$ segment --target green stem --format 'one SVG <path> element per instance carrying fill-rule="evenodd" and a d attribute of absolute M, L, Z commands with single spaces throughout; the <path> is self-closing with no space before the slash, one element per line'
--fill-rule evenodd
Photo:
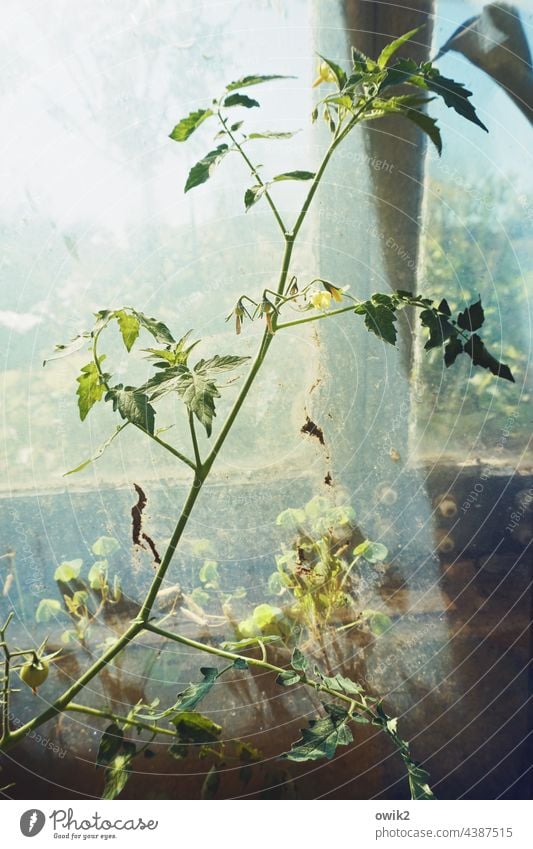
<path fill-rule="evenodd" d="M 224 119 L 219 110 L 218 116 L 228 136 L 250 169 L 252 175 L 260 187 L 264 188 L 264 194 L 267 201 L 284 236 L 286 235 L 286 228 L 279 212 L 264 182 L 261 178 L 255 167 L 227 125 L 227 119 Z"/>
<path fill-rule="evenodd" d="M 286 328 L 308 323 L 344 313 L 349 311 L 353 312 L 354 306 L 347 306 L 349 307 L 340 308 L 326 313 L 314 315 L 306 318 L 278 324 L 276 329 L 279 330 Z"/>
<path fill-rule="evenodd" d="M 158 635 L 191 648 L 226 659 L 234 661 L 245 661 L 248 665 L 274 672 L 278 675 L 287 671 L 286 669 L 271 663 L 264 659 L 254 658 L 208 645 L 184 636 L 160 628 L 149 621 L 146 625 L 146 629 Z M 299 673 L 301 682 L 319 692 L 326 693 L 334 698 L 348 703 L 354 708 L 373 719 L 377 718 L 370 708 L 354 699 L 328 687 L 320 682 L 306 677 L 304 673 Z"/>
<path fill-rule="evenodd" d="M 153 628 L 148 621 L 156 598 L 199 494 L 245 400 L 269 349 L 274 334 L 266 327 L 259 349 L 245 381 L 204 464 L 199 468 L 173 448 L 140 427 L 140 429 L 195 470 L 194 479 L 163 559 L 149 589 L 138 616 L 124 633 L 82 676 L 44 711 L 11 734 L 8 742 L 12 743 L 22 738 L 34 729 L 64 710 L 78 693 L 142 631 Z M 284 228 L 285 244 L 277 290 L 277 294 L 283 295 L 285 289 L 296 236 L 304 221 L 321 178 L 335 148 L 347 130 L 332 142 L 317 173 L 292 233 L 286 233 Z M 100 330 L 95 335 L 93 342 L 93 356 L 103 387 L 108 387 L 98 362 L 97 345 Z M 319 685 L 311 684 L 317 689 L 339 698 L 344 697 Z M 211 651 L 211 647 L 192 641 L 188 643 L 203 651 Z M 271 322 L 275 331 L 277 317 L 275 313 Z M 278 223 L 283 224 L 278 213 Z"/>
<path fill-rule="evenodd" d="M 137 727 L 137 728 L 148 731 L 154 734 L 158 734 L 168 736 L 175 738 L 176 735 L 175 730 L 165 728 L 142 721 L 138 719 L 118 715 L 110 711 L 98 709 L 72 702 L 66 708 L 67 711 L 82 713 L 91 716 L 107 719 L 114 722 Z"/>
<path fill-rule="evenodd" d="M 196 465 L 196 469 L 201 469 L 202 464 L 199 449 L 193 414 L 190 410 L 188 416 L 189 425 L 193 447 L 195 458 Z"/>

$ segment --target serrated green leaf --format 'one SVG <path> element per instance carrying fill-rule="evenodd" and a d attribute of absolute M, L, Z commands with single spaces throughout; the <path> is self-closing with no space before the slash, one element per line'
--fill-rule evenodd
<path fill-rule="evenodd" d="M 143 328 L 149 332 L 159 343 L 169 345 L 176 344 L 174 339 L 168 327 L 162 322 L 154 318 L 147 316 L 143 313 L 136 310 L 132 312 Z"/>
<path fill-rule="evenodd" d="M 442 152 L 442 140 L 439 127 L 436 120 L 427 114 L 416 109 L 406 109 L 402 114 L 409 120 L 421 129 L 425 133 L 427 134 L 435 146 L 440 156 Z"/>
<path fill-rule="evenodd" d="M 384 304 L 367 301 L 357 305 L 354 309 L 356 313 L 364 315 L 366 327 L 377 336 L 395 346 L 397 335 L 397 331 L 395 325 L 397 318 L 395 312 Z"/>
<path fill-rule="evenodd" d="M 40 600 L 35 613 L 35 619 L 37 623 L 48 622 L 56 617 L 61 611 L 61 603 L 55 599 L 50 599 L 46 598 Z"/>
<path fill-rule="evenodd" d="M 335 754 L 338 747 L 346 745 L 353 741 L 352 733 L 347 725 L 348 715 L 346 711 L 333 704 L 324 705 L 327 712 L 327 717 L 310 720 L 308 728 L 302 729 L 302 737 L 292 745 L 291 750 L 281 757 L 296 762 L 302 762 L 324 758 L 331 759 Z"/>
<path fill-rule="evenodd" d="M 208 118 L 214 114 L 211 109 L 199 109 L 199 110 L 192 112 L 185 118 L 180 121 L 174 128 L 168 137 L 174 140 L 180 142 L 187 140 L 198 127 Z"/>
<path fill-rule="evenodd" d="M 457 321 L 458 326 L 462 329 L 471 332 L 478 330 L 484 324 L 484 311 L 481 302 L 481 298 L 478 301 L 470 305 L 465 311 L 458 314 Z"/>
<path fill-rule="evenodd" d="M 424 76 L 424 80 L 428 89 L 434 92 L 442 98 L 447 106 L 453 109 L 460 115 L 471 122 L 477 125 L 487 132 L 488 130 L 478 117 L 475 109 L 469 100 L 472 94 L 462 83 L 458 83 L 451 79 L 443 76 L 435 69 L 430 69 Z"/>
<path fill-rule="evenodd" d="M 105 386 L 101 383 L 100 376 L 97 366 L 94 362 L 90 362 L 86 366 L 82 367 L 80 376 L 76 379 L 78 384 L 78 388 L 76 393 L 78 397 L 78 405 L 80 418 L 83 422 L 94 404 L 100 401 L 105 391 Z M 105 355 L 98 358 L 99 365 L 105 360 Z"/>
<path fill-rule="evenodd" d="M 202 682 L 190 683 L 186 689 L 178 695 L 177 700 L 172 709 L 173 711 L 188 712 L 193 711 L 202 699 L 206 696 L 213 686 L 219 674 L 219 670 L 215 668 L 204 668 L 199 669 L 204 679 Z"/>
<path fill-rule="evenodd" d="M 206 374 L 195 370 L 187 370 L 179 379 L 176 385 L 177 392 L 188 408 L 205 428 L 207 437 L 211 437 L 213 420 L 216 415 L 215 408 L 215 399 L 221 396 L 215 384 Z"/>
<path fill-rule="evenodd" d="M 312 172 L 299 170 L 295 170 L 297 171 L 286 172 L 276 176 L 273 178 L 273 182 L 277 182 L 281 181 L 290 180 L 305 181 L 314 179 L 316 173 Z"/>
<path fill-rule="evenodd" d="M 249 75 L 232 82 L 226 86 L 226 91 L 232 91 L 240 88 L 247 87 L 279 79 L 294 79 L 294 76 L 280 75 Z"/>
<path fill-rule="evenodd" d="M 236 368 L 245 362 L 248 358 L 227 355 L 221 356 L 217 355 L 207 360 L 199 360 L 191 370 L 185 366 L 172 367 L 164 370 L 149 380 L 141 389 L 150 393 L 151 400 L 155 400 L 172 391 L 176 391 L 188 408 L 198 419 L 205 428 L 208 438 L 212 431 L 212 422 L 215 415 L 215 399 L 221 395 L 213 379 L 219 375 Z"/>
<path fill-rule="evenodd" d="M 54 573 L 54 580 L 66 583 L 79 577 L 79 575 L 84 561 L 78 558 L 70 561 L 64 561 L 60 564 L 59 564 Z"/>
<path fill-rule="evenodd" d="M 123 310 L 119 310 L 115 314 L 126 350 L 130 352 L 135 342 L 139 335 L 140 327 L 140 322 L 136 315 L 127 312 Z"/>
<path fill-rule="evenodd" d="M 260 106 L 259 102 L 245 95 L 239 93 L 235 93 L 226 97 L 223 105 L 228 108 L 236 106 L 240 106 L 246 108 L 251 108 Z"/>
<path fill-rule="evenodd" d="M 515 381 L 510 369 L 507 365 L 500 363 L 486 348 L 482 340 L 477 334 L 473 334 L 470 338 L 464 345 L 464 350 L 471 358 L 474 365 L 487 369 L 496 376 L 514 383 Z"/>
<path fill-rule="evenodd" d="M 107 391 L 105 398 L 106 401 L 112 401 L 114 411 L 118 411 L 122 418 L 140 427 L 153 434 L 155 425 L 155 410 L 149 402 L 148 396 L 134 387 L 123 387 L 121 383 Z"/>
<path fill-rule="evenodd" d="M 380 69 L 384 69 L 387 65 L 390 59 L 403 45 L 419 32 L 422 27 L 418 27 L 407 32 L 403 35 L 394 40 L 384 47 L 377 59 L 377 64 Z"/>
<path fill-rule="evenodd" d="M 227 144 L 221 144 L 216 149 L 209 152 L 200 160 L 193 167 L 190 171 L 187 179 L 184 191 L 187 192 L 191 189 L 205 183 L 230 149 Z"/>
<path fill-rule="evenodd" d="M 246 190 L 244 197 L 244 201 L 245 207 L 246 212 L 256 203 L 261 199 L 268 187 L 264 186 L 257 185 L 250 188 Z"/>
<path fill-rule="evenodd" d="M 394 65 L 387 68 L 386 76 L 380 86 L 380 92 L 389 87 L 409 83 L 413 84 L 411 80 L 419 74 L 419 68 L 416 62 L 411 59 L 399 59 Z M 422 87 L 426 87 L 421 78 Z"/>
<path fill-rule="evenodd" d="M 210 376 L 214 376 L 232 370 L 241 366 L 251 358 L 232 355 L 216 355 L 207 360 L 202 359 L 197 362 L 194 367 L 194 371 Z"/>

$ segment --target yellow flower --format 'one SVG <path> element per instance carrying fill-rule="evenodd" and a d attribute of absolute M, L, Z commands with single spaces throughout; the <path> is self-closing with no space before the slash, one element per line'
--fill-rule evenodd
<path fill-rule="evenodd" d="M 332 295 L 327 291 L 322 291 L 314 294 L 310 297 L 310 301 L 313 306 L 317 309 L 326 310 L 331 306 Z"/>
<path fill-rule="evenodd" d="M 330 284 L 325 281 L 322 281 L 324 286 L 328 293 L 332 296 L 333 300 L 337 302 L 342 302 L 343 290 Z"/>
<path fill-rule="evenodd" d="M 323 61 L 321 61 L 318 66 L 318 76 L 314 82 L 312 87 L 316 87 L 324 83 L 336 83 L 337 81 L 335 75 L 327 63 Z"/>

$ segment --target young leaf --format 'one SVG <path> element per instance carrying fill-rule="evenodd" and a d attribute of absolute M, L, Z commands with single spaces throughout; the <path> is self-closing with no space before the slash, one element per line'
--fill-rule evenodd
<path fill-rule="evenodd" d="M 347 76 L 345 72 L 338 64 L 331 60 L 319 54 L 319 55 L 323 62 L 325 62 L 332 72 L 337 82 L 339 90 L 343 89 L 347 79 Z"/>
<path fill-rule="evenodd" d="M 214 382 L 204 373 L 197 371 L 196 366 L 192 371 L 186 370 L 176 382 L 176 390 L 188 408 L 205 428 L 207 436 L 211 437 L 213 419 L 216 415 L 215 408 L 215 399 L 221 396 Z"/>
<path fill-rule="evenodd" d="M 105 400 L 107 401 L 111 400 L 113 405 L 113 410 L 119 412 L 122 418 L 146 430 L 151 434 L 154 434 L 155 418 L 155 410 L 149 402 L 148 396 L 143 393 L 134 387 L 123 387 L 121 383 L 112 388 L 106 393 Z"/>
<path fill-rule="evenodd" d="M 79 576 L 83 563 L 82 559 L 77 558 L 76 560 L 62 562 L 56 569 L 54 573 L 54 580 L 66 583 L 77 578 Z"/>
<path fill-rule="evenodd" d="M 105 387 L 100 380 L 100 375 L 95 362 L 91 362 L 82 368 L 80 376 L 77 378 L 78 386 L 77 393 L 80 418 L 83 422 L 93 405 L 101 399 L 105 391 Z M 100 364 L 105 358 L 104 354 L 97 360 Z"/>
<path fill-rule="evenodd" d="M 419 32 L 422 27 L 418 27 L 407 32 L 403 35 L 386 45 L 381 52 L 377 60 L 378 67 L 382 70 L 386 67 L 391 57 L 408 41 Z"/>
<path fill-rule="evenodd" d="M 216 355 L 208 360 L 199 360 L 194 367 L 194 371 L 196 371 L 210 376 L 214 376 L 221 373 L 235 369 L 244 364 L 250 357 L 242 357 L 231 355 Z"/>
<path fill-rule="evenodd" d="M 37 623 L 48 622 L 56 617 L 61 611 L 61 603 L 55 599 L 41 599 L 35 613 L 35 619 Z"/>
<path fill-rule="evenodd" d="M 401 112 L 405 117 L 420 128 L 423 132 L 427 134 L 435 146 L 440 157 L 442 151 L 442 140 L 440 130 L 435 119 L 427 114 L 416 109 L 408 108 Z"/>
<path fill-rule="evenodd" d="M 119 550 L 120 544 L 115 537 L 107 536 L 101 536 L 92 544 L 91 550 L 93 554 L 99 557 L 110 557 Z"/>
<path fill-rule="evenodd" d="M 247 87 L 279 79 L 294 79 L 294 76 L 278 75 L 249 75 L 231 83 L 226 86 L 226 91 L 232 91 L 240 88 Z"/>
<path fill-rule="evenodd" d="M 287 172 L 283 173 L 274 177 L 273 181 L 295 180 L 302 181 L 311 180 L 315 178 L 315 173 L 307 171 L 295 170 L 297 171 Z"/>
<path fill-rule="evenodd" d="M 134 315 L 142 327 L 150 333 L 159 343 L 169 345 L 175 344 L 175 341 L 168 327 L 162 322 L 154 318 L 149 317 L 138 311 L 133 311 Z"/>
<path fill-rule="evenodd" d="M 388 557 L 388 550 L 386 546 L 380 543 L 373 542 L 369 540 L 366 540 L 354 549 L 353 553 L 355 557 L 361 556 L 370 563 L 377 563 L 382 562 Z"/>
<path fill-rule="evenodd" d="M 304 672 L 307 667 L 308 663 L 307 658 L 303 654 L 299 648 L 294 648 L 291 660 L 291 665 L 295 670 Z"/>
<path fill-rule="evenodd" d="M 91 334 L 88 332 L 76 336 L 68 344 L 59 344 L 55 346 L 54 351 L 56 352 L 47 359 L 43 361 L 43 367 L 49 362 L 68 356 L 84 347 L 86 340 L 90 338 Z"/>
<path fill-rule="evenodd" d="M 348 715 L 346 711 L 333 704 L 325 704 L 324 707 L 327 713 L 326 717 L 309 721 L 309 728 L 302 729 L 302 737 L 292 745 L 291 750 L 281 757 L 297 762 L 302 762 L 324 758 L 331 759 L 339 746 L 348 744 L 353 741 L 353 736 L 347 725 Z"/>
<path fill-rule="evenodd" d="M 246 95 L 238 93 L 234 93 L 226 97 L 224 101 L 224 107 L 241 106 L 247 108 L 259 107 L 261 105 L 254 99 L 250 98 Z"/>
<path fill-rule="evenodd" d="M 219 164 L 227 153 L 229 152 L 229 148 L 227 144 L 221 144 L 216 149 L 211 151 L 202 158 L 191 170 L 187 179 L 184 191 L 187 192 L 191 189 L 205 183 L 209 178 L 214 170 Z"/>
<path fill-rule="evenodd" d="M 489 353 L 481 339 L 477 334 L 473 334 L 470 338 L 464 345 L 464 350 L 471 358 L 474 365 L 478 365 L 489 370 L 494 375 L 514 383 L 514 378 L 508 366 L 501 363 Z"/>
<path fill-rule="evenodd" d="M 452 108 L 460 115 L 488 132 L 487 128 L 478 117 L 475 109 L 469 100 L 473 93 L 464 87 L 464 85 L 442 75 L 435 69 L 431 69 L 424 74 L 424 80 L 428 89 L 441 96 L 448 107 Z"/>
<path fill-rule="evenodd" d="M 279 674 L 276 679 L 276 683 L 282 686 L 290 686 L 301 682 L 301 678 L 299 673 L 293 670 L 286 670 Z"/>
<path fill-rule="evenodd" d="M 481 303 L 481 299 L 471 305 L 463 312 L 459 313 L 457 320 L 458 326 L 462 329 L 471 332 L 478 330 L 483 325 L 484 319 L 484 311 Z"/>
<path fill-rule="evenodd" d="M 178 142 L 182 142 L 188 139 L 197 128 L 208 118 L 214 114 L 211 109 L 201 109 L 191 113 L 177 124 L 169 135 L 170 138 Z"/>
<path fill-rule="evenodd" d="M 266 190 L 266 186 L 256 185 L 246 190 L 244 197 L 245 208 L 246 212 L 256 203 L 257 203 L 264 194 Z"/>
<path fill-rule="evenodd" d="M 263 132 L 256 132 L 248 134 L 248 139 L 289 139 L 296 135 L 300 131 L 284 132 L 265 131 Z"/>
<path fill-rule="evenodd" d="M 120 310 L 116 312 L 117 321 L 119 326 L 124 344 L 129 354 L 139 334 L 140 324 L 138 318 L 133 314 L 128 313 L 124 310 Z"/>
<path fill-rule="evenodd" d="M 194 710 L 199 703 L 207 694 L 213 686 L 219 674 L 219 670 L 216 668 L 205 667 L 200 669 L 204 679 L 201 683 L 190 683 L 182 693 L 178 694 L 177 701 L 173 707 L 173 710 L 189 712 Z"/>

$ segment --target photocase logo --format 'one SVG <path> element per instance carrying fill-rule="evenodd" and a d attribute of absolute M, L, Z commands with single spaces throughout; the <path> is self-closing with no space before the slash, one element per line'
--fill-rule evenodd
<path fill-rule="evenodd" d="M 33 837 L 40 833 L 45 824 L 46 818 L 44 813 L 37 809 L 30 809 L 23 813 L 20 819 L 20 829 L 23 835 L 27 837 Z"/>

